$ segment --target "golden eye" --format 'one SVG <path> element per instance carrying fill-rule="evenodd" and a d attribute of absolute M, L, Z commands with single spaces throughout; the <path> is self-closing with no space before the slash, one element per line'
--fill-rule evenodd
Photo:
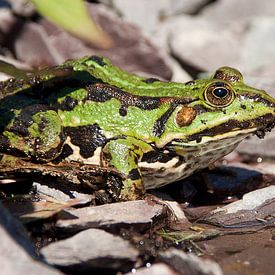
<path fill-rule="evenodd" d="M 220 108 L 225 107 L 231 104 L 235 98 L 235 94 L 232 87 L 228 84 L 224 82 L 214 82 L 207 86 L 204 92 L 204 96 L 206 101 L 212 106 Z"/>

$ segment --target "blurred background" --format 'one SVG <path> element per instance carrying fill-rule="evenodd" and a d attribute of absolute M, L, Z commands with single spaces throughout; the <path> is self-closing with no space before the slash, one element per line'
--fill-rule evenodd
<path fill-rule="evenodd" d="M 238 68 L 243 74 L 247 83 L 256 87 L 265 89 L 275 97 L 275 1 L 265 0 L 143 0 L 136 1 L 118 0 L 79 1 L 75 0 L 46 1 L 6 0 L 0 0 L 0 59 L 14 64 L 20 68 L 30 70 L 59 64 L 65 60 L 93 54 L 103 55 L 111 59 L 113 63 L 127 70 L 141 75 L 157 77 L 162 79 L 183 82 L 199 77 L 205 73 L 212 73 L 217 67 L 226 65 Z M 238 147 L 241 152 L 249 155 L 265 157 L 275 157 L 275 136 L 271 134 L 261 142 L 253 138 Z M 92 24 L 82 19 L 86 16 L 77 11 L 81 9 L 73 6 L 77 1 L 85 5 L 86 13 L 93 20 Z M 41 7 L 41 2 L 47 3 Z"/>

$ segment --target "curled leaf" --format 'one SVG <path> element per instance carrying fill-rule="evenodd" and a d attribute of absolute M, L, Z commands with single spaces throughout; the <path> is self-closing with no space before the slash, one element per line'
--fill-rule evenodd
<path fill-rule="evenodd" d="M 111 47 L 113 43 L 110 37 L 99 28 L 92 19 L 89 14 L 86 6 L 83 0 L 31 0 L 34 5 L 39 13 L 48 19 L 55 24 L 81 39 L 98 47 L 106 49 Z"/>

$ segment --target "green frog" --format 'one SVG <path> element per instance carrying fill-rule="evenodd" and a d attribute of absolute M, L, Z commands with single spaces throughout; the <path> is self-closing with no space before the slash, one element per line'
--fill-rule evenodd
<path fill-rule="evenodd" d="M 43 70 L 39 73 L 10 79 L 0 83 L 0 147 L 2 174 L 7 168 L 16 169 L 11 159 L 19 159 L 27 163 L 35 163 L 41 165 L 54 165 L 71 164 L 92 165 L 100 169 L 116 171 L 120 176 L 122 185 L 118 199 L 123 200 L 134 200 L 143 197 L 146 189 L 156 188 L 182 179 L 199 170 L 206 167 L 231 151 L 250 134 L 255 134 L 261 137 L 275 125 L 275 100 L 264 91 L 249 86 L 244 83 L 242 74 L 238 70 L 228 67 L 220 67 L 210 78 L 191 81 L 184 83 L 166 82 L 153 78 L 145 78 L 130 74 L 113 65 L 108 59 L 96 55 L 73 60 L 69 60 L 59 66 Z"/>

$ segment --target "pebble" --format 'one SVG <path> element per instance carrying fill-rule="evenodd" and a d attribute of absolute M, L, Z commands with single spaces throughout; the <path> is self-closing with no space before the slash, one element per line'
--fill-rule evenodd
<path fill-rule="evenodd" d="M 114 231 L 120 228 L 131 227 L 139 231 L 143 231 L 152 227 L 155 221 L 165 218 L 165 206 L 160 204 L 150 203 L 143 200 L 133 201 L 115 203 L 98 206 L 94 206 L 77 209 L 66 210 L 64 211 L 72 217 L 71 219 L 62 219 L 62 216 L 56 223 L 57 228 L 66 231 L 74 232 L 89 228 L 103 228 Z"/>
<path fill-rule="evenodd" d="M 179 250 L 174 248 L 172 248 L 162 252 L 161 252 L 159 257 L 160 261 L 164 262 L 170 265 L 177 271 L 181 274 L 189 274 L 212 275 L 222 275 L 223 273 L 221 269 L 218 264 L 210 260 L 204 260 L 192 254 L 187 254 L 182 251 Z"/>
<path fill-rule="evenodd" d="M 137 269 L 132 270 L 132 271 L 125 274 L 126 275 L 134 275 L 132 274 L 139 275 L 177 275 L 181 274 L 177 272 L 168 265 L 167 265 L 163 263 L 158 263 L 154 264 L 149 266 L 150 267 L 145 267 Z"/>
<path fill-rule="evenodd" d="M 96 229 L 87 229 L 67 239 L 56 242 L 42 248 L 41 253 L 42 255 L 49 264 L 57 266 L 60 268 L 68 270 L 76 270 L 80 272 L 88 271 L 95 268 L 99 268 L 118 269 L 124 271 L 129 269 L 137 259 L 139 252 L 127 241 L 118 236 L 115 236 L 102 230 Z"/>

